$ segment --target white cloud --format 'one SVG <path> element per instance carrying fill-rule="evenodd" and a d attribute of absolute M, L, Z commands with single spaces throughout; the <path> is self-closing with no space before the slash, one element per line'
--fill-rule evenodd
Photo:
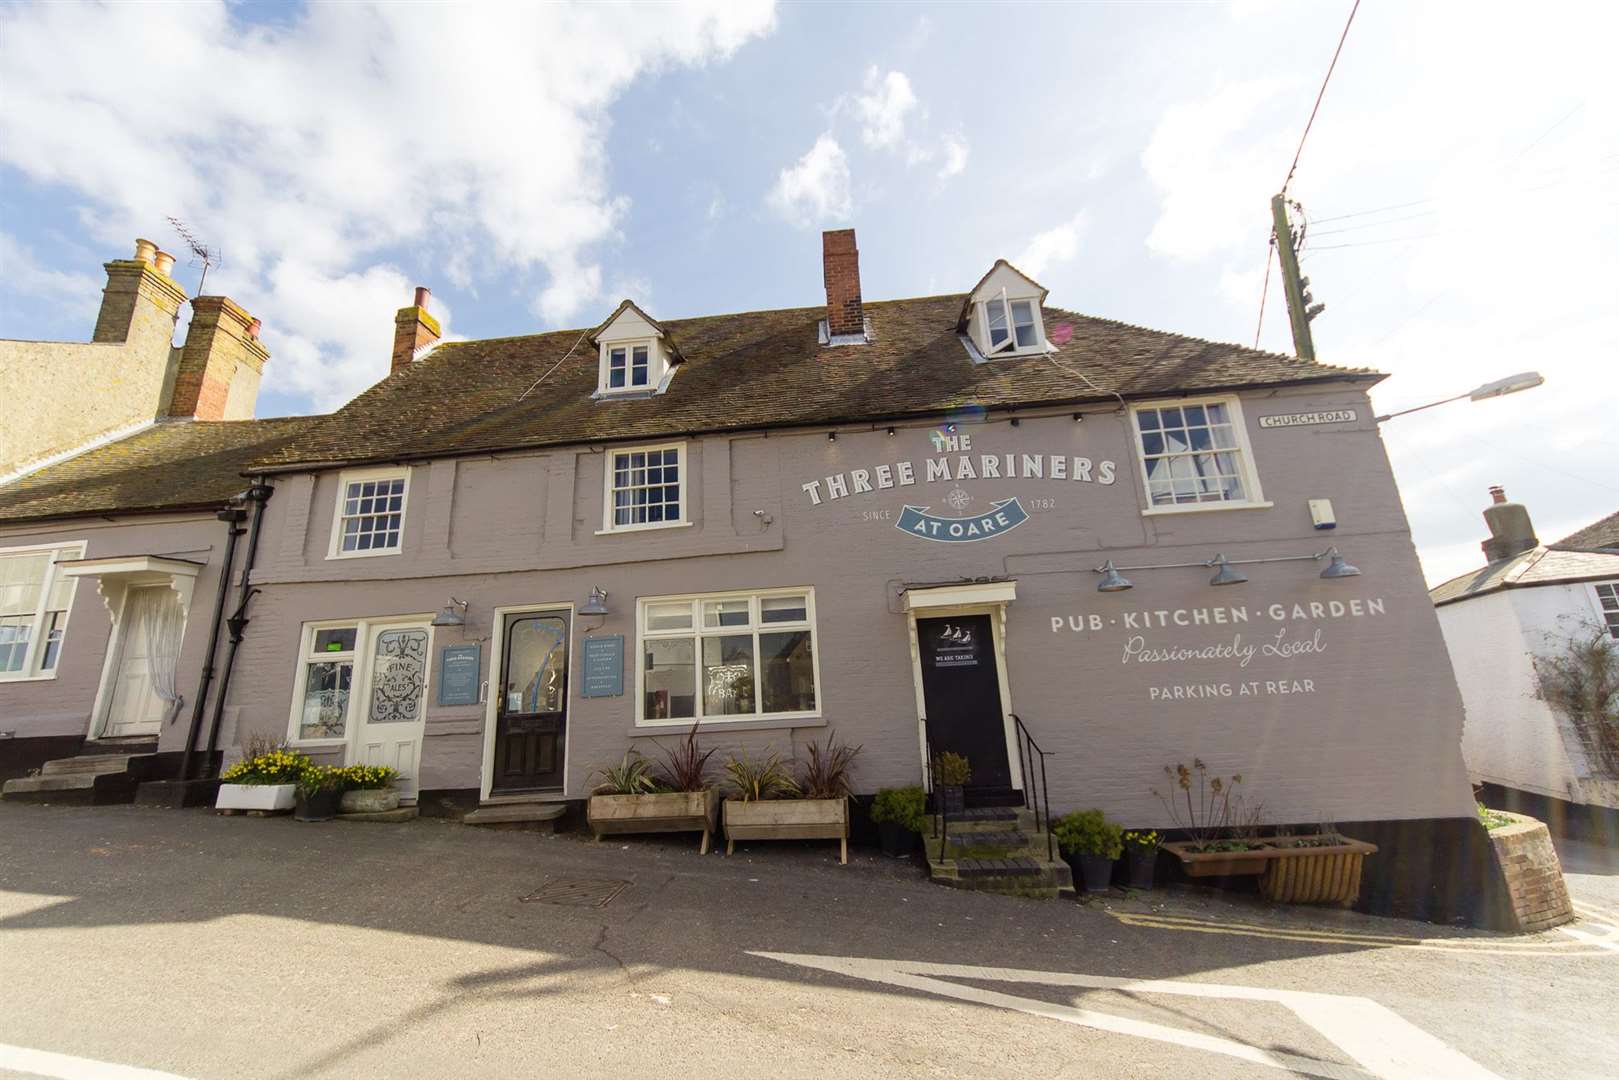
<path fill-rule="evenodd" d="M 103 280 L 83 273 L 57 271 L 41 265 L 33 252 L 8 233 L 0 232 L 0 265 L 5 267 L 7 289 L 12 296 L 43 301 L 59 311 L 65 317 L 71 317 L 79 321 L 93 321 L 99 309 Z"/>
<path fill-rule="evenodd" d="M 896 70 L 880 76 L 876 67 L 868 69 L 865 81 L 865 92 L 855 97 L 855 110 L 862 123 L 861 137 L 866 146 L 876 149 L 896 147 L 904 139 L 906 118 L 916 108 L 918 103 L 907 76 Z"/>
<path fill-rule="evenodd" d="M 937 174 L 940 179 L 947 179 L 960 174 L 965 170 L 969 156 L 969 146 L 965 137 L 959 134 L 949 134 L 943 138 L 941 148 L 943 161 Z"/>
<path fill-rule="evenodd" d="M 821 134 L 814 145 L 791 167 L 782 169 L 768 199 L 771 206 L 787 220 L 802 227 L 828 222 L 846 220 L 852 212 L 851 177 L 846 154 L 831 132 Z"/>
<path fill-rule="evenodd" d="M 1013 262 L 1014 266 L 1037 280 L 1050 268 L 1073 259 L 1078 253 L 1079 241 L 1088 224 L 1087 215 L 1082 211 L 1065 222 L 1036 234 Z"/>
<path fill-rule="evenodd" d="M 216 281 L 264 319 L 272 354 L 266 389 L 307 389 L 326 406 L 385 373 L 392 312 L 408 300 L 408 281 L 376 266 L 379 253 L 405 245 L 435 253 L 454 282 L 534 276 L 532 306 L 552 323 L 573 319 L 601 288 L 593 248 L 614 238 L 628 204 L 609 190 L 606 143 L 610 106 L 635 78 L 658 66 L 720 60 L 773 24 L 769 4 L 708 1 L 675 6 L 537 5 L 440 6 L 369 3 L 310 5 L 289 25 L 247 26 L 223 3 L 85 6 L 65 3 L 8 8 L 0 16 L 9 67 L 0 159 L 36 181 L 76 191 L 97 241 L 118 252 L 173 213 L 228 255 Z M 339 306 L 315 302 L 324 290 L 348 300 Z"/>

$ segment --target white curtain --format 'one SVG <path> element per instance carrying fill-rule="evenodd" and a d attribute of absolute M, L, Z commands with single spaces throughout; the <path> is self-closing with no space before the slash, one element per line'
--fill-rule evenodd
<path fill-rule="evenodd" d="M 149 679 L 154 693 L 165 704 L 164 723 L 171 723 L 176 719 L 183 703 L 177 689 L 177 663 L 184 631 L 184 617 L 178 596 L 171 588 L 140 588 L 131 598 L 137 616 L 130 626 L 131 632 L 143 632 Z"/>

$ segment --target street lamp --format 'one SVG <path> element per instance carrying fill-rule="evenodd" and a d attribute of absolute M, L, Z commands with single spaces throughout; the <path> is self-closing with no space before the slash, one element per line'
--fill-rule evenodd
<path fill-rule="evenodd" d="M 1391 418 L 1427 409 L 1466 398 L 1475 402 L 1491 398 L 1503 396 L 1540 386 L 1546 380 L 1537 372 L 1525 372 L 1481 385 L 1470 392 L 1412 408 L 1375 417 L 1375 421 L 1380 423 Z"/>

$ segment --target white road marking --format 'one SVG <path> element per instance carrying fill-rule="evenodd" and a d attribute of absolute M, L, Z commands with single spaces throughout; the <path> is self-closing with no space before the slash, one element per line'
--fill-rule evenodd
<path fill-rule="evenodd" d="M 1605 936 L 1600 936 L 1581 929 L 1568 926 L 1558 927 L 1564 934 L 1599 948 L 1614 952 L 1619 954 L 1619 944 L 1610 939 L 1611 935 Z"/>
<path fill-rule="evenodd" d="M 751 955 L 980 1004 L 991 1005 L 1074 1024 L 1222 1054 L 1259 1065 L 1329 1078 L 1374 1076 L 1388 1080 L 1425 1080 L 1437 1076 L 1497 1080 L 1495 1075 L 1380 1004 L 1361 997 L 1209 983 L 1128 979 L 1057 972 L 756 951 Z M 1275 1002 L 1285 1007 L 1360 1064 L 1360 1068 L 1270 1051 L 1237 1041 L 1163 1025 L 947 982 L 945 978 L 1085 988 L 1220 999 Z"/>
<path fill-rule="evenodd" d="M 63 1080 L 187 1080 L 177 1074 L 16 1046 L 0 1043 L 0 1069 Z"/>

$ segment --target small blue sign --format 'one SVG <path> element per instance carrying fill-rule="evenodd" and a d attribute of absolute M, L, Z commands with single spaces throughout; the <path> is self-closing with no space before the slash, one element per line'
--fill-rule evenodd
<path fill-rule="evenodd" d="M 619 696 L 623 694 L 624 635 L 585 636 L 582 647 L 582 696 L 587 698 Z"/>
<path fill-rule="evenodd" d="M 1009 531 L 1026 521 L 1028 516 L 1018 499 L 1015 497 L 993 503 L 989 512 L 983 514 L 956 518 L 941 517 L 927 512 L 929 508 L 906 505 L 894 526 L 908 534 L 932 541 L 945 542 L 970 542 L 988 539 Z"/>
<path fill-rule="evenodd" d="M 440 650 L 438 689 L 438 705 L 445 706 L 478 704 L 480 699 L 481 644 L 470 644 L 446 646 Z"/>

